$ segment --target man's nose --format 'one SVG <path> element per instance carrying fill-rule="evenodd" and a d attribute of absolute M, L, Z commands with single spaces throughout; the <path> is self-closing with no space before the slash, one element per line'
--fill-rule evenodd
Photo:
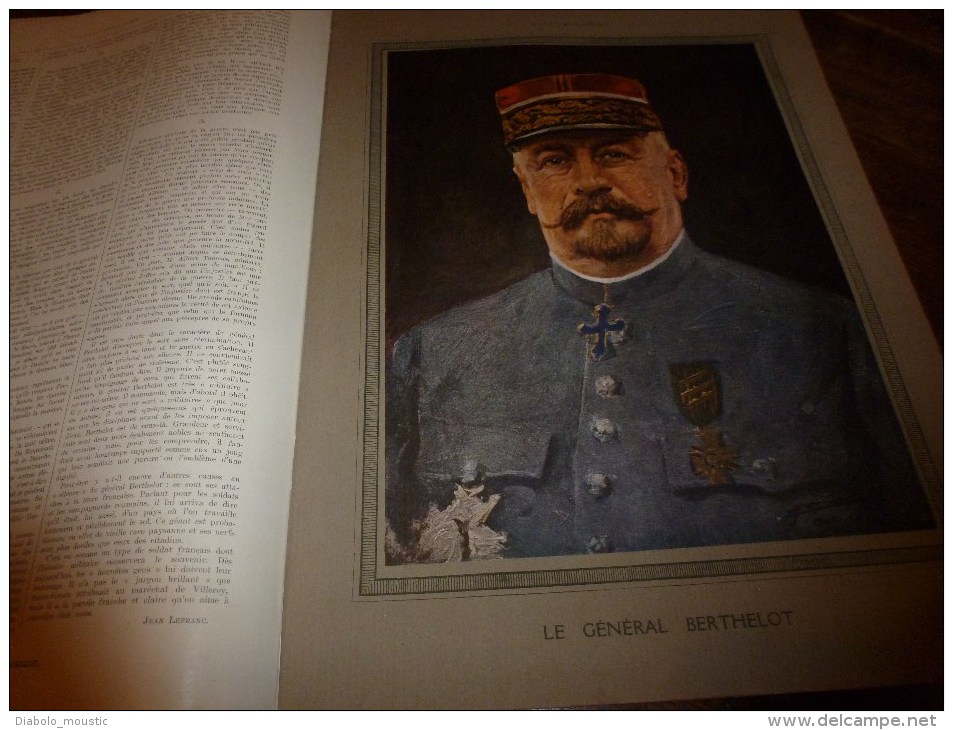
<path fill-rule="evenodd" d="M 577 195 L 586 196 L 592 196 L 596 194 L 608 193 L 612 186 L 604 176 L 600 167 L 590 154 L 584 152 L 577 154 L 574 167 L 574 191 Z"/>

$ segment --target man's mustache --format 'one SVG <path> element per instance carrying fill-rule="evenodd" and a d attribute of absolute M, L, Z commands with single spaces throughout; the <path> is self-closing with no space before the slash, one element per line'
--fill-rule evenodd
<path fill-rule="evenodd" d="M 582 226 L 588 216 L 601 213 L 610 213 L 621 219 L 634 220 L 640 220 L 653 213 L 658 209 L 642 209 L 608 194 L 604 193 L 586 198 L 582 198 L 572 202 L 563 210 L 558 221 L 554 224 L 545 225 L 546 228 L 561 228 L 566 231 L 572 231 Z"/>

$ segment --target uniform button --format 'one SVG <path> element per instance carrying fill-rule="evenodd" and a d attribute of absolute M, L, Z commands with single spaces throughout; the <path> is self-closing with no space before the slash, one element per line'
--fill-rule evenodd
<path fill-rule="evenodd" d="M 612 485 L 609 476 L 603 473 L 589 473 L 585 480 L 587 492 L 596 499 L 600 499 L 611 493 L 612 489 Z"/>
<path fill-rule="evenodd" d="M 610 539 L 606 534 L 601 536 L 593 536 L 588 539 L 586 546 L 588 553 L 603 553 L 612 552 L 612 547 Z"/>
<path fill-rule="evenodd" d="M 595 389 L 598 395 L 602 397 L 607 398 L 619 396 L 622 392 L 622 384 L 614 377 L 610 375 L 602 375 L 595 380 Z"/>
<path fill-rule="evenodd" d="M 776 479 L 775 464 L 775 460 L 771 458 L 760 458 L 753 461 L 751 464 L 750 470 L 754 475 L 764 479 L 772 481 Z"/>
<path fill-rule="evenodd" d="M 604 417 L 594 417 L 591 422 L 590 429 L 593 436 L 598 440 L 602 442 L 608 442 L 618 438 L 618 426 L 611 419 Z"/>

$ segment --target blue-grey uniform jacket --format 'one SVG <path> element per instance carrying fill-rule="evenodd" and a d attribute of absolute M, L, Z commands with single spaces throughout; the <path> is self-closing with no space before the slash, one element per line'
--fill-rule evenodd
<path fill-rule="evenodd" d="M 398 341 L 388 366 L 386 399 L 387 519 L 398 540 L 410 546 L 431 504 L 442 510 L 451 502 L 457 483 L 478 481 L 486 486 L 480 498 L 501 495 L 486 524 L 506 536 L 504 555 L 518 557 L 715 545 L 896 530 L 930 525 L 932 521 L 853 303 L 701 251 L 686 236 L 664 263 L 636 277 L 607 285 L 580 278 L 560 266 L 535 274 L 491 297 L 454 309 L 410 331 Z M 594 359 L 600 304 L 605 304 L 606 358 Z"/>

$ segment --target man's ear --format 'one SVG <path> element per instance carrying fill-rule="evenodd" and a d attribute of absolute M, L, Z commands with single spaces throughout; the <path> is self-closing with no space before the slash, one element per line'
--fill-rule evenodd
<path fill-rule="evenodd" d="M 671 177 L 675 196 L 678 201 L 682 202 L 686 200 L 688 196 L 688 171 L 687 166 L 681 154 L 676 150 L 669 150 L 669 157 L 668 166 Z"/>
<path fill-rule="evenodd" d="M 524 175 L 519 168 L 518 164 L 514 164 L 513 171 L 519 181 L 526 200 L 527 206 L 530 213 L 535 216 L 537 213 L 535 199 L 530 190 L 528 184 Z"/>

